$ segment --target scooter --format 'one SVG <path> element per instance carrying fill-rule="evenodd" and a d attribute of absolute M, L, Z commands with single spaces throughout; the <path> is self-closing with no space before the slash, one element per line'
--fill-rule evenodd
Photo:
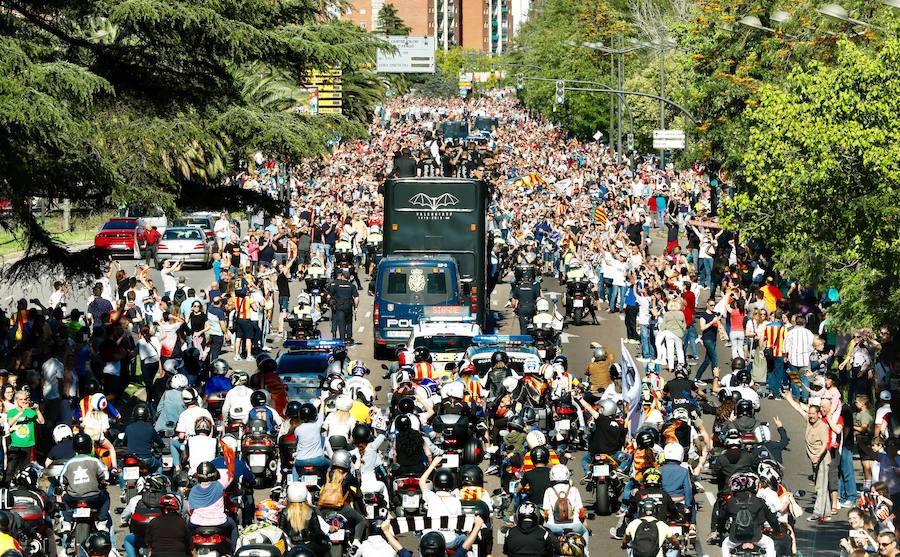
<path fill-rule="evenodd" d="M 413 516 L 424 515 L 425 510 L 419 478 L 418 476 L 412 476 L 406 477 L 400 476 L 393 479 L 393 490 L 395 501 L 393 506 L 396 513 L 400 516 Z"/>
<path fill-rule="evenodd" d="M 150 473 L 150 469 L 143 460 L 132 454 L 126 453 L 122 458 L 122 477 L 125 483 L 125 503 L 129 501 L 136 495 L 137 481 L 140 477 L 147 477 Z"/>
<path fill-rule="evenodd" d="M 224 525 L 218 526 L 195 526 L 192 537 L 193 545 L 197 556 L 212 557 L 220 557 L 231 554 L 232 550 L 230 538 L 226 535 L 226 531 Z"/>
<path fill-rule="evenodd" d="M 350 528 L 349 520 L 338 511 L 331 511 L 325 517 L 325 522 L 328 526 L 328 530 L 327 534 L 331 544 L 330 557 L 345 557 L 349 552 L 350 543 L 353 537 Z"/>

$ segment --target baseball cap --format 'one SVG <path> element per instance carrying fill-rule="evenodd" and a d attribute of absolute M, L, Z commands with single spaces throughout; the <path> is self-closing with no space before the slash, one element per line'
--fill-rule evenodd
<path fill-rule="evenodd" d="M 891 392 L 887 390 L 882 390 L 884 391 L 881 391 L 879 396 L 880 400 L 885 401 L 890 401 L 892 400 L 892 396 Z"/>

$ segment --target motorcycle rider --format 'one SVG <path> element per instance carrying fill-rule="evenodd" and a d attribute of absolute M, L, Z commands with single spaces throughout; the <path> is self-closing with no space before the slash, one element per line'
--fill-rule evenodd
<path fill-rule="evenodd" d="M 281 415 L 273 408 L 267 405 L 267 397 L 265 391 L 257 390 L 252 393 L 250 398 L 251 408 L 246 419 L 245 424 L 252 420 L 260 420 L 266 422 L 266 431 L 272 434 L 279 429 L 283 421 Z"/>
<path fill-rule="evenodd" d="M 205 385 L 204 390 L 204 394 L 208 407 L 210 398 L 216 398 L 220 401 L 220 404 L 224 404 L 223 399 L 227 396 L 227 392 L 233 388 L 232 381 L 226 376 L 231 366 L 223 359 L 219 358 L 212 363 L 212 373 Z"/>
<path fill-rule="evenodd" d="M 174 430 L 175 427 L 181 414 L 186 408 L 182 396 L 182 392 L 188 385 L 188 380 L 186 376 L 182 374 L 174 374 L 168 380 L 168 389 L 161 395 L 157 408 L 157 417 L 154 428 L 158 431 Z M 177 453 L 173 453 L 174 458 Z M 167 363 L 173 360 L 167 360 Z"/>
<path fill-rule="evenodd" d="M 160 500 L 171 488 L 168 478 L 161 474 L 153 474 L 147 477 L 140 477 L 137 481 L 137 494 L 128 501 L 120 514 L 120 525 L 127 529 L 132 516 L 140 511 L 141 514 L 150 514 L 160 510 Z M 124 546 L 128 557 L 137 557 L 138 549 L 146 545 L 145 539 L 139 539 L 135 533 L 128 533 L 124 539 Z"/>
<path fill-rule="evenodd" d="M 758 411 L 760 407 L 760 402 L 759 395 L 753 387 L 752 374 L 746 367 L 744 358 L 739 357 L 732 360 L 732 372 L 720 380 L 719 377 L 720 372 L 718 368 L 713 368 L 713 377 L 712 390 L 715 394 L 722 390 L 736 398 L 735 393 L 739 394 L 740 400 L 746 400 L 752 403 L 752 407 L 753 411 Z"/>
<path fill-rule="evenodd" d="M 320 495 L 318 505 L 320 509 L 333 509 L 346 518 L 349 523 L 353 536 L 350 553 L 354 553 L 365 537 L 368 529 L 368 520 L 353 507 L 361 497 L 359 480 L 352 473 L 352 457 L 347 450 L 335 450 L 331 459 L 331 468 L 326 474 L 325 484 L 320 491 Z M 338 484 L 340 492 L 331 501 L 326 495 L 331 484 Z"/>
<path fill-rule="evenodd" d="M 479 517 L 475 517 L 472 528 L 457 549 L 448 548 L 445 538 L 438 532 L 433 531 L 423 535 L 420 541 L 419 550 L 421 557 L 465 557 L 476 542 L 485 522 Z M 390 527 L 390 522 L 383 522 L 382 531 L 385 539 L 388 543 L 397 553 L 397 557 L 413 557 L 412 552 L 404 547 L 395 537 Z"/>
<path fill-rule="evenodd" d="M 181 392 L 182 400 L 185 406 L 185 410 L 179 416 L 175 429 L 178 439 L 172 438 L 171 445 L 173 456 L 173 463 L 175 462 L 176 473 L 180 470 L 179 467 L 184 458 L 182 453 L 189 437 L 195 435 L 195 426 L 200 418 L 204 417 L 208 419 L 210 425 L 214 422 L 208 410 L 200 406 L 200 396 L 196 389 L 190 387 L 185 389 Z M 177 459 L 175 456 L 176 452 L 178 455 Z"/>
<path fill-rule="evenodd" d="M 224 419 L 245 423 L 249 412 L 252 406 L 250 398 L 254 391 L 246 385 L 249 381 L 249 374 L 243 371 L 235 371 L 231 378 L 232 387 L 228 392 L 222 407 L 222 414 Z"/>
<path fill-rule="evenodd" d="M 591 362 L 587 366 L 584 373 L 589 379 L 590 387 L 593 392 L 602 394 L 613 381 L 610 371 L 611 366 L 614 362 L 614 358 L 605 347 L 599 345 L 593 350 Z"/>
<path fill-rule="evenodd" d="M 591 315 L 593 325 L 599 325 L 593 302 L 593 288 L 587 278 L 581 262 L 573 257 L 567 264 L 566 279 L 566 284 L 576 284 L 580 282 L 587 282 L 587 286 L 585 292 L 586 301 L 585 308 Z M 567 286 L 567 292 L 571 290 L 574 291 L 574 286 L 571 287 Z"/>
<path fill-rule="evenodd" d="M 680 503 L 693 511 L 693 482 L 689 470 L 682 465 L 685 450 L 681 444 L 675 442 L 666 444 L 663 451 L 664 462 L 660 468 L 662 487 L 675 503 Z"/>
<path fill-rule="evenodd" d="M 552 485 L 545 491 L 542 505 L 547 519 L 546 526 L 552 532 L 561 533 L 567 530 L 571 530 L 581 535 L 585 543 L 585 555 L 589 556 L 588 546 L 589 542 L 589 532 L 583 523 L 585 515 L 585 510 L 579 490 L 570 483 L 570 472 L 564 464 L 553 465 L 550 471 L 550 480 Z"/>
<path fill-rule="evenodd" d="M 550 450 L 545 446 L 539 446 L 531 450 L 531 459 L 533 464 L 533 468 L 523 473 L 521 481 L 518 488 L 520 492 L 524 492 L 527 500 L 538 506 L 542 506 L 545 492 L 552 484 L 550 477 Z"/>
<path fill-rule="evenodd" d="M 174 557 L 190 557 L 193 553 L 193 540 L 187 523 L 181 512 L 182 505 L 177 497 L 172 494 L 164 494 L 160 499 L 159 505 L 162 514 L 154 519 L 149 523 L 146 531 L 145 542 L 152 555 L 164 555 Z"/>
<path fill-rule="evenodd" d="M 734 474 L 752 472 L 755 468 L 755 460 L 750 453 L 742 449 L 740 435 L 734 429 L 725 440 L 725 451 L 711 461 L 710 471 L 716 480 L 719 496 L 726 494 L 726 488 L 729 484 L 729 480 Z M 724 532 L 726 524 L 727 516 L 722 506 L 722 498 L 718 497 L 712 508 L 710 523 L 710 529 L 711 533 L 708 540 L 711 543 L 716 543 Z"/>
<path fill-rule="evenodd" d="M 113 552 L 113 545 L 109 533 L 105 532 L 95 532 L 89 536 L 83 545 L 80 555 L 82 554 L 86 557 L 111 557 L 118 554 Z"/>
<path fill-rule="evenodd" d="M 484 474 L 480 467 L 475 465 L 466 465 L 461 468 L 460 473 L 460 488 L 459 492 L 461 501 L 481 501 L 485 503 L 490 511 L 493 507 L 490 493 L 484 487 Z"/>
<path fill-rule="evenodd" d="M 227 469 L 229 459 L 233 461 L 234 471 L 234 480 L 226 491 L 233 497 L 240 497 L 242 502 L 241 507 L 242 519 L 241 523 L 246 524 L 252 521 L 255 506 L 253 484 L 254 477 L 247 463 L 242 459 L 233 457 L 238 447 L 238 442 L 233 436 L 224 436 L 219 440 L 217 456 L 211 462 L 218 470 Z M 237 487 L 243 488 L 243 493 L 235 493 Z"/>
<path fill-rule="evenodd" d="M 419 483 L 428 516 L 433 518 L 445 516 L 457 516 L 463 513 L 455 486 L 455 477 L 449 468 L 438 468 L 443 460 L 443 456 L 436 456 L 421 477 Z M 465 540 L 465 536 L 458 535 L 451 531 L 440 531 L 444 538 L 448 548 L 455 549 Z M 432 473 L 434 473 L 434 479 L 429 483 Z"/>
<path fill-rule="evenodd" d="M 0 502 L 0 509 L 9 510 L 16 508 L 41 510 L 46 519 L 42 534 L 52 540 L 52 518 L 55 514 L 53 499 L 47 497 L 39 489 L 38 482 L 39 476 L 37 464 L 33 463 L 18 472 L 10 488 L 2 491 L 4 497 Z M 56 556 L 55 545 L 51 550 L 51 556 Z M 20 540 L 23 532 L 20 527 L 19 532 Z"/>
<path fill-rule="evenodd" d="M 517 509 L 515 515 L 515 525 L 509 529 L 504 541 L 503 552 L 507 557 L 544 557 L 550 555 L 559 555 L 559 549 L 556 537 L 541 525 L 541 521 L 538 514 L 539 507 L 530 501 L 525 501 Z"/>
<path fill-rule="evenodd" d="M 189 526 L 192 530 L 195 526 L 214 526 L 221 527 L 226 536 L 230 536 L 232 548 L 236 547 L 238 531 L 233 520 L 224 513 L 224 491 L 231 483 L 234 470 L 233 464 L 229 465 L 225 477 L 221 477 L 219 471 L 212 462 L 203 462 L 198 467 L 195 475 L 198 483 L 191 488 L 188 498 L 189 518 Z"/>
<path fill-rule="evenodd" d="M 252 388 L 258 390 L 265 390 L 268 394 L 268 398 L 273 407 L 278 414 L 283 413 L 288 401 L 287 389 L 277 372 L 277 363 L 273 357 L 267 352 L 262 352 L 256 358 L 257 371 L 250 379 L 248 385 Z"/>
<path fill-rule="evenodd" d="M 67 460 L 71 458 L 75 455 L 73 444 L 73 433 L 71 427 L 65 424 L 58 424 L 53 430 L 52 434 L 54 442 L 54 446 L 50 450 L 45 461 L 45 468 L 50 466 L 54 461 L 61 460 Z"/>
<path fill-rule="evenodd" d="M 610 528 L 610 534 L 613 539 L 623 539 L 626 530 L 633 520 L 641 517 L 641 503 L 648 499 L 654 502 L 654 516 L 662 521 L 673 519 L 678 516 L 678 509 L 667 492 L 661 486 L 662 476 L 658 468 L 646 469 L 643 475 L 643 480 L 640 487 L 629 501 L 624 514 L 616 527 Z"/>
<path fill-rule="evenodd" d="M 630 463 L 630 457 L 623 451 L 626 441 L 626 427 L 615 417 L 618 410 L 616 403 L 610 399 L 604 399 L 600 401 L 600 411 L 595 410 L 583 397 L 578 396 L 574 398 L 592 418 L 592 422 L 588 437 L 588 450 L 582 461 L 582 467 L 585 473 L 585 480 L 590 477 L 590 467 L 594 455 L 603 454 L 611 456 L 621 465 Z"/>
<path fill-rule="evenodd" d="M 325 417 L 323 412 L 318 411 L 312 403 L 305 403 L 301 406 L 299 417 L 302 423 L 295 429 L 294 433 L 297 438 L 297 445 L 294 457 L 294 479 L 298 479 L 301 467 L 305 465 L 311 465 L 323 471 L 328 468 L 331 464 L 324 452 L 324 439 L 322 435 L 322 426 Z"/>
<path fill-rule="evenodd" d="M 544 447 L 548 450 L 549 456 L 549 465 L 554 466 L 561 463 L 558 454 L 547 446 L 547 440 L 545 434 L 538 430 L 531 430 L 526 437 L 526 442 L 530 450 L 524 454 L 522 465 L 522 471 L 526 472 L 534 468 L 535 465 L 533 461 L 532 454 L 538 447 Z"/>
<path fill-rule="evenodd" d="M 93 456 L 94 442 L 86 433 L 78 433 L 73 440 L 73 445 L 76 455 L 66 463 L 60 475 L 63 492 L 63 502 L 67 509 L 72 509 L 78 501 L 86 501 L 94 508 L 98 509 L 98 525 L 106 526 L 107 531 L 111 523 L 111 518 L 109 513 L 110 499 L 106 486 L 109 480 L 109 472 L 106 466 L 98 459 Z"/>
<path fill-rule="evenodd" d="M 194 425 L 194 434 L 186 439 L 185 448 L 185 456 L 188 462 L 188 475 L 193 475 L 201 463 L 213 460 L 216 454 L 217 441 L 212 435 L 214 425 L 212 420 L 204 416 L 199 416 Z"/>
<path fill-rule="evenodd" d="M 486 379 L 482 381 L 483 386 L 488 392 L 489 398 L 496 399 L 503 395 L 503 382 L 506 378 L 514 375 L 514 373 L 509 367 L 509 356 L 505 351 L 499 350 L 493 353 L 491 357 L 491 365 L 490 369 L 487 373 Z"/>
<path fill-rule="evenodd" d="M 161 460 L 155 456 L 153 448 L 161 449 L 164 445 L 163 441 L 158 432 L 149 424 L 150 414 L 146 404 L 138 403 L 132 411 L 133 421 L 125 427 L 124 432 L 126 444 L 126 451 L 141 459 L 151 473 L 159 471 L 162 466 Z M 124 479 L 120 477 L 120 488 L 124 483 Z"/>
<path fill-rule="evenodd" d="M 288 484 L 286 493 L 287 505 L 282 509 L 279 525 L 292 546 L 305 545 L 311 549 L 317 557 L 324 557 L 330 552 L 330 541 L 326 533 L 322 529 L 317 509 L 312 504 L 306 485 L 298 482 Z"/>
<path fill-rule="evenodd" d="M 734 549 L 746 543 L 752 543 L 765 550 L 766 557 L 776 557 L 774 541 L 762 533 L 762 526 L 765 522 L 776 532 L 780 532 L 781 526 L 775 514 L 771 511 L 766 503 L 756 495 L 758 479 L 755 473 L 748 472 L 735 474 L 729 481 L 730 489 L 733 495 L 725 507 L 723 514 L 731 519 L 731 529 L 722 544 L 722 551 L 723 557 L 729 557 Z"/>
<path fill-rule="evenodd" d="M 379 433 L 377 437 L 373 437 L 373 429 L 369 424 L 357 423 L 351 431 L 351 437 L 354 447 L 350 452 L 358 468 L 361 481 L 361 488 L 364 493 L 381 492 L 387 499 L 388 495 L 387 488 L 383 482 L 376 477 L 376 468 L 385 464 L 380 449 L 386 439 L 384 433 Z"/>
<path fill-rule="evenodd" d="M 639 508 L 640 517 L 628 524 L 622 542 L 622 549 L 630 548 L 629 557 L 657 557 L 661 552 L 664 542 L 668 541 L 675 550 L 680 546 L 678 540 L 666 522 L 658 518 L 657 501 L 649 497 L 641 501 Z"/>
<path fill-rule="evenodd" d="M 520 329 L 520 334 L 524 335 L 528 333 L 528 327 L 537 311 L 537 301 L 541 296 L 541 290 L 540 286 L 534 279 L 533 271 L 523 276 L 521 281 L 514 286 L 511 293 L 513 311 L 518 317 Z"/>

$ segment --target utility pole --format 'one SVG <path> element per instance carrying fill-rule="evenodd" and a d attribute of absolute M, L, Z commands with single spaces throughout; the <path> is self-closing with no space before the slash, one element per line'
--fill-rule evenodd
<path fill-rule="evenodd" d="M 609 135 L 607 140 L 611 155 L 614 149 L 614 127 L 616 104 L 618 99 L 617 95 L 610 95 Z M 617 82 L 616 73 L 616 57 L 612 53 L 610 56 L 611 67 L 610 82 L 611 85 Z"/>
<path fill-rule="evenodd" d="M 662 44 L 660 45 L 659 54 L 659 83 L 660 91 L 659 96 L 664 99 L 665 95 L 665 50 Z M 665 104 L 661 99 L 660 104 L 660 129 L 662 130 L 666 129 L 665 116 Z M 660 169 L 665 169 L 665 150 L 660 148 Z"/>
<path fill-rule="evenodd" d="M 621 164 L 623 156 L 622 129 L 622 107 L 624 100 L 621 95 L 617 95 L 619 98 L 617 116 L 617 150 L 616 163 Z M 619 32 L 618 37 L 619 58 L 618 65 L 618 76 L 617 89 L 621 91 L 624 85 L 623 81 L 624 71 L 624 35 Z"/>

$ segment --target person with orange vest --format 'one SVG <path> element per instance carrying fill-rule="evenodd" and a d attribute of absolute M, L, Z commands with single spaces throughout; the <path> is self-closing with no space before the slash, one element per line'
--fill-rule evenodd
<path fill-rule="evenodd" d="M 538 447 L 545 447 L 549 452 L 550 457 L 548 463 L 551 467 L 556 464 L 560 464 L 559 456 L 556 452 L 546 447 L 547 442 L 546 437 L 542 432 L 535 430 L 528 433 L 526 441 L 529 447 L 529 452 L 526 452 L 523 458 L 522 473 L 532 470 L 535 466 L 532 460 L 531 452 Z"/>
<path fill-rule="evenodd" d="M 459 380 L 464 384 L 465 388 L 464 402 L 468 404 L 472 404 L 480 406 L 484 403 L 484 394 L 480 379 L 475 374 L 475 368 L 473 364 L 468 364 L 459 370 Z"/>
<path fill-rule="evenodd" d="M 270 396 L 270 401 L 279 414 L 283 415 L 288 402 L 287 389 L 285 385 L 276 372 L 276 362 L 269 354 L 264 352 L 257 357 L 257 373 L 250 379 L 250 386 L 255 389 L 262 389 L 267 391 Z"/>
<path fill-rule="evenodd" d="M 485 503 L 491 511 L 493 509 L 491 495 L 483 486 L 484 480 L 483 472 L 480 467 L 473 465 L 467 465 L 462 467 L 460 474 L 460 488 L 459 492 L 461 501 L 481 501 Z"/>

